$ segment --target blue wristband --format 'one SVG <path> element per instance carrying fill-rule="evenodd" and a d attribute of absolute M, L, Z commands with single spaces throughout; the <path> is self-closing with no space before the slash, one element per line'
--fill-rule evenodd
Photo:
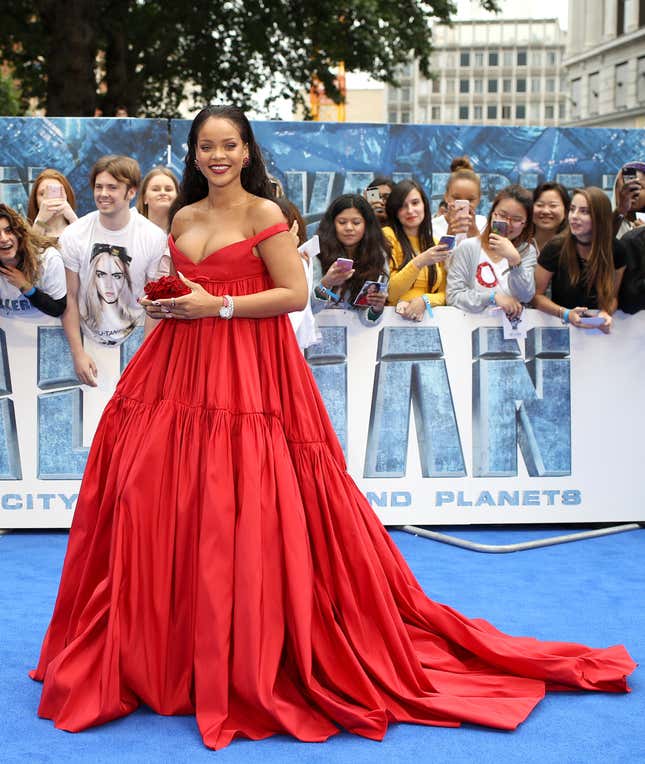
<path fill-rule="evenodd" d="M 569 322 L 570 309 L 566 309 L 563 314 L 562 319 L 562 323 L 564 324 L 568 324 Z"/>
<path fill-rule="evenodd" d="M 325 295 L 327 299 L 336 302 L 340 301 L 340 296 L 325 287 L 321 284 L 318 284 L 313 292 L 319 292 Z"/>
<path fill-rule="evenodd" d="M 427 313 L 428 313 L 429 317 L 433 318 L 433 310 L 431 305 L 430 300 L 427 294 L 423 294 L 422 298 L 425 304 Z"/>
<path fill-rule="evenodd" d="M 496 304 L 495 297 L 495 290 L 491 290 L 489 296 L 489 304 L 493 306 L 497 305 Z"/>
<path fill-rule="evenodd" d="M 36 287 L 32 286 L 30 289 L 22 293 L 25 297 L 30 297 L 34 295 L 36 291 Z"/>

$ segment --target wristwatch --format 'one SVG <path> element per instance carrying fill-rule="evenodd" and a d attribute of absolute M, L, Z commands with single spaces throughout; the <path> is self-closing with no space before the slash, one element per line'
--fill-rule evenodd
<path fill-rule="evenodd" d="M 223 295 L 223 304 L 219 311 L 220 318 L 229 320 L 233 317 L 234 309 L 234 305 L 233 298 L 229 295 Z"/>

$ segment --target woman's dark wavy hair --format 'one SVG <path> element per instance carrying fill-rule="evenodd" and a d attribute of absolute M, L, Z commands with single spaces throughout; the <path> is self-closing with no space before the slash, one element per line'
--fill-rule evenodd
<path fill-rule="evenodd" d="M 434 246 L 431 218 L 430 202 L 422 186 L 416 181 L 412 179 L 405 179 L 394 185 L 386 203 L 386 212 L 389 222 L 402 249 L 404 257 L 403 262 L 399 267 L 401 268 L 408 264 L 416 255 L 400 221 L 397 216 L 404 203 L 406 198 L 411 191 L 416 189 L 420 194 L 424 207 L 424 218 L 419 227 L 418 233 L 420 253 Z M 435 264 L 429 267 L 429 289 L 436 283 L 437 271 Z"/>
<path fill-rule="evenodd" d="M 195 165 L 197 140 L 202 126 L 211 117 L 227 119 L 235 125 L 240 134 L 242 141 L 247 144 L 249 155 L 249 164 L 241 171 L 241 182 L 244 189 L 250 193 L 263 198 L 274 199 L 274 195 L 264 162 L 260 148 L 255 139 L 250 123 L 242 110 L 238 107 L 231 105 L 211 105 L 201 110 L 194 119 L 191 125 L 187 141 L 188 149 L 184 162 L 185 166 L 178 195 L 170 210 L 169 219 L 170 223 L 178 210 L 187 205 L 197 202 L 208 195 L 208 181 Z"/>
<path fill-rule="evenodd" d="M 320 258 L 323 275 L 338 257 L 347 257 L 346 251 L 336 236 L 335 219 L 345 210 L 355 208 L 365 220 L 365 232 L 357 246 L 353 256 L 355 273 L 340 289 L 349 291 L 349 301 L 353 302 L 365 281 L 369 280 L 376 281 L 380 275 L 387 275 L 386 264 L 389 253 L 389 247 L 382 233 L 381 226 L 371 206 L 361 194 L 344 194 L 333 200 L 322 217 L 317 231 L 320 244 Z"/>

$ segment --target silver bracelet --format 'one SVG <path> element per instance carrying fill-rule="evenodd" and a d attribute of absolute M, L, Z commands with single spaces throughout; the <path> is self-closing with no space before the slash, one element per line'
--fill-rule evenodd
<path fill-rule="evenodd" d="M 223 295 L 223 304 L 219 311 L 220 318 L 229 320 L 233 317 L 234 311 L 234 303 L 233 298 L 229 295 Z"/>

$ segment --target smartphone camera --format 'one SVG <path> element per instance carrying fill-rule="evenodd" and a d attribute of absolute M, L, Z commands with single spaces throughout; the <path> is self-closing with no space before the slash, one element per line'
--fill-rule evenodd
<path fill-rule="evenodd" d="M 366 191 L 366 197 L 367 201 L 371 204 L 373 203 L 377 203 L 381 202 L 381 198 L 380 191 L 376 188 L 368 188 Z"/>
<path fill-rule="evenodd" d="M 506 237 L 508 232 L 508 224 L 506 221 L 493 219 L 491 222 L 491 232 L 503 237 Z"/>

